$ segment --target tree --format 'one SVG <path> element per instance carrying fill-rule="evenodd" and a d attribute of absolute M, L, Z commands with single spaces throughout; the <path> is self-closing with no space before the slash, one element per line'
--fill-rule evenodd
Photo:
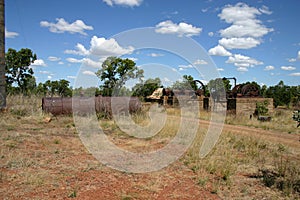
<path fill-rule="evenodd" d="M 137 67 L 135 62 L 129 59 L 125 59 L 114 57 L 109 57 L 102 63 L 102 68 L 97 71 L 96 74 L 100 79 L 100 80 L 105 82 L 102 88 L 102 94 L 105 96 L 109 96 L 116 95 L 120 95 L 120 93 L 121 89 L 127 80 L 131 79 L 142 78 L 143 76 L 143 70 Z"/>
<path fill-rule="evenodd" d="M 39 83 L 36 89 L 36 94 L 45 96 L 49 95 L 52 97 L 56 95 L 63 97 L 68 96 L 72 96 L 72 90 L 69 86 L 69 81 L 62 79 L 58 81 L 57 80 L 53 81 L 48 80 L 44 83 Z"/>
<path fill-rule="evenodd" d="M 14 83 L 18 85 L 19 92 L 26 94 L 32 85 L 33 78 L 33 74 L 34 74 L 33 70 L 30 66 L 37 58 L 36 54 L 33 54 L 32 50 L 25 48 L 20 49 L 22 50 L 17 51 L 9 47 L 8 51 L 5 56 L 6 64 L 6 81 L 8 88 L 12 87 Z"/>
<path fill-rule="evenodd" d="M 190 75 L 183 75 L 183 80 L 181 81 L 176 81 L 172 86 L 173 89 L 190 89 L 197 90 L 197 86 L 195 82 L 194 83 L 194 78 Z"/>
<path fill-rule="evenodd" d="M 6 69 L 5 64 L 5 11 L 4 0 L 0 0 L 0 111 L 6 108 L 6 84 L 5 73 Z"/>
<path fill-rule="evenodd" d="M 132 89 L 133 93 L 133 97 L 134 96 L 146 97 L 150 95 L 158 88 L 162 87 L 161 81 L 158 77 L 154 79 L 150 78 L 145 81 L 144 81 L 141 83 L 136 84 Z"/>
<path fill-rule="evenodd" d="M 273 98 L 273 103 L 275 107 L 280 106 L 289 106 L 289 104 L 291 101 L 291 97 L 292 97 L 291 93 L 290 86 L 286 86 L 282 80 L 277 84 L 277 85 L 269 87 L 266 92 L 266 97 L 271 98 Z"/>
<path fill-rule="evenodd" d="M 210 80 L 207 85 L 210 91 L 215 92 L 225 92 L 230 90 L 231 86 L 230 81 L 227 79 L 217 78 L 213 80 Z"/>

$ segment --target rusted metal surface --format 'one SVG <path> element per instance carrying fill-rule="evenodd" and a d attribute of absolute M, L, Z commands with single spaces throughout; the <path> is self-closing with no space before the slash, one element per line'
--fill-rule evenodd
<path fill-rule="evenodd" d="M 228 96 L 228 98 L 232 98 L 249 97 L 258 97 L 260 96 L 259 89 L 256 85 L 252 84 L 237 84 L 232 90 Z"/>
<path fill-rule="evenodd" d="M 54 115 L 68 114 L 72 114 L 74 110 L 74 112 L 84 113 L 85 114 L 97 112 L 97 113 L 102 112 L 109 114 L 122 112 L 123 113 L 128 113 L 135 112 L 141 109 L 142 106 L 140 100 L 136 97 L 108 97 L 99 96 L 95 97 L 54 97 L 46 97 L 42 99 L 42 111 L 50 113 Z"/>

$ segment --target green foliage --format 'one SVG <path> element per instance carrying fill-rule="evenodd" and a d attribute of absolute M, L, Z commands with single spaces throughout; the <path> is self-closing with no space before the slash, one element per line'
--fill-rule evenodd
<path fill-rule="evenodd" d="M 268 111 L 268 103 L 269 105 L 268 101 L 263 101 L 265 102 L 257 102 L 256 104 L 255 115 L 267 115 Z"/>
<path fill-rule="evenodd" d="M 79 96 L 92 97 L 101 95 L 101 92 L 99 87 L 94 87 L 84 88 L 81 87 L 73 89 L 73 95 L 75 96 Z"/>
<path fill-rule="evenodd" d="M 33 75 L 34 74 L 33 70 L 30 66 L 37 58 L 36 54 L 33 54 L 32 50 L 25 48 L 20 49 L 22 50 L 17 51 L 9 47 L 8 51 L 5 56 L 6 68 L 5 66 L 6 72 L 6 77 L 7 89 L 8 93 L 18 93 L 29 94 L 36 86 L 35 79 Z M 18 86 L 16 88 L 14 84 Z"/>
<path fill-rule="evenodd" d="M 133 93 L 133 97 L 134 96 L 146 97 L 150 95 L 158 88 L 162 87 L 161 80 L 158 78 L 153 79 L 149 78 L 141 83 L 136 84 L 132 89 Z"/>
<path fill-rule="evenodd" d="M 265 97 L 273 98 L 274 105 L 275 107 L 280 106 L 289 106 L 292 99 L 292 97 L 296 97 L 299 95 L 300 89 L 299 91 L 299 86 L 295 87 L 296 86 L 289 86 L 285 85 L 283 81 L 280 81 L 277 85 L 269 87 L 266 91 L 265 93 Z"/>
<path fill-rule="evenodd" d="M 116 95 L 120 95 L 121 89 L 126 82 L 130 79 L 135 79 L 144 77 L 143 76 L 143 70 L 142 70 L 137 67 L 135 62 L 129 59 L 125 59 L 114 57 L 109 57 L 102 63 L 102 68 L 97 71 L 96 74 L 99 77 L 101 81 L 104 81 L 104 85 L 101 87 L 103 96 L 109 96 Z"/>
<path fill-rule="evenodd" d="M 183 75 L 183 80 L 181 81 L 177 81 L 170 87 L 173 89 L 191 89 L 196 90 L 197 88 L 197 86 L 195 82 L 194 83 L 194 78 L 190 75 Z"/>
<path fill-rule="evenodd" d="M 39 83 L 39 84 L 36 89 L 36 94 L 45 96 L 50 95 L 51 97 L 57 95 L 62 97 L 71 96 L 72 96 L 72 90 L 69 86 L 69 81 L 62 79 L 58 81 L 52 81 L 48 80 L 44 83 Z"/>
<path fill-rule="evenodd" d="M 224 91 L 230 90 L 231 87 L 230 82 L 230 81 L 226 79 L 216 78 L 218 79 L 210 80 L 207 85 L 210 91 L 220 92 L 222 91 L 226 92 Z"/>

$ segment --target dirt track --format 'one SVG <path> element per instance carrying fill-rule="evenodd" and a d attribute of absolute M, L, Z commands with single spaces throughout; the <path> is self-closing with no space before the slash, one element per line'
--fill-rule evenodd
<path fill-rule="evenodd" d="M 13 119 L 10 121 L 5 117 L 0 119 L 6 121 L 1 121 L 0 132 L 0 154 L 0 196 L 4 199 L 66 199 L 70 198 L 83 199 L 193 199 L 197 200 L 202 199 L 220 199 L 209 180 L 204 188 L 198 184 L 198 176 L 191 169 L 184 165 L 182 161 L 177 161 L 171 165 L 157 172 L 152 173 L 138 174 L 125 173 L 113 170 L 101 164 L 85 149 L 80 140 L 73 125 L 73 121 L 71 117 L 54 119 L 49 123 L 44 123 L 42 119 L 38 120 L 29 118 Z M 290 134 L 286 134 L 255 128 L 225 124 L 223 131 L 231 133 L 256 137 L 265 140 L 283 144 L 294 149 L 299 152 L 300 148 L 299 135 Z M 253 186 L 253 192 L 249 191 L 249 195 L 256 195 L 256 191 L 262 191 L 262 195 L 268 190 L 256 179 Z M 200 125 L 208 126 L 208 121 L 200 120 Z M 253 196 L 258 199 L 263 196 Z M 14 122 L 18 126 L 13 126 Z"/>
<path fill-rule="evenodd" d="M 281 133 L 277 131 L 265 130 L 263 129 L 250 127 L 235 125 L 224 124 L 223 129 L 223 131 L 242 135 L 255 137 L 263 140 L 270 141 L 276 143 L 280 143 L 294 148 L 300 152 L 300 135 L 294 134 Z M 208 126 L 210 122 L 204 120 L 200 120 L 200 125 Z"/>

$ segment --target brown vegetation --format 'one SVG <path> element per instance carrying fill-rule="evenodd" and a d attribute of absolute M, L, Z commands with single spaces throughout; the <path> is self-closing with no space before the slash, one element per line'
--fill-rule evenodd
<path fill-rule="evenodd" d="M 212 152 L 205 159 L 200 159 L 198 155 L 200 146 L 208 126 L 209 113 L 201 113 L 200 127 L 193 144 L 189 149 L 178 161 L 159 171 L 151 173 L 137 174 L 120 172 L 107 167 L 98 162 L 84 147 L 77 133 L 72 116 L 60 116 L 54 117 L 41 111 L 41 99 L 15 96 L 8 98 L 8 111 L 0 114 L 0 196 L 4 199 L 65 199 L 69 198 L 86 199 L 244 199 L 295 199 L 300 198 L 300 152 L 299 129 L 291 118 L 291 110 L 274 110 L 271 122 L 261 122 L 247 117 L 233 116 L 227 116 L 222 135 Z M 172 120 L 168 120 L 163 130 L 152 138 L 144 140 L 131 137 L 123 133 L 112 120 L 101 119 L 100 124 L 104 131 L 114 143 L 122 148 L 132 151 L 150 151 L 163 147 L 175 135 L 178 125 L 173 117 Z M 145 113 L 135 114 L 134 119 L 137 123 L 146 124 L 148 119 Z M 167 108 L 168 115 L 177 115 L 178 111 L 172 108 Z"/>

